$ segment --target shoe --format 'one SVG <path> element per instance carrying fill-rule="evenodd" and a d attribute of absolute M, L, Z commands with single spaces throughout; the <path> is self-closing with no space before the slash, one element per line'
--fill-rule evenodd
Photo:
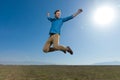
<path fill-rule="evenodd" d="M 69 52 L 72 56 L 73 54 L 73 53 L 72 49 L 68 46 L 67 45 L 68 50 L 66 51 Z"/>
<path fill-rule="evenodd" d="M 66 54 L 66 51 L 62 50 L 62 52 Z"/>

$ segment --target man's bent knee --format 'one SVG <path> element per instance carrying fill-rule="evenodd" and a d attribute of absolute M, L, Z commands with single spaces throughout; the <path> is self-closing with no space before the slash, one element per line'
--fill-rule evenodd
<path fill-rule="evenodd" d="M 49 49 L 43 49 L 43 52 L 47 53 L 48 51 L 49 53 Z"/>

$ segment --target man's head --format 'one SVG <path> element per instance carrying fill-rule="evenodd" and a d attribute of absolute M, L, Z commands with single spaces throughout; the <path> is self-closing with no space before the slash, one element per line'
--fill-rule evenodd
<path fill-rule="evenodd" d="M 60 18 L 61 14 L 61 11 L 59 10 L 57 10 L 54 12 L 55 18 Z"/>

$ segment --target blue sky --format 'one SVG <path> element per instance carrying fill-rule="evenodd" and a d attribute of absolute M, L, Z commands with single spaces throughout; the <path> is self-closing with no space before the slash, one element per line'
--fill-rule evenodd
<path fill-rule="evenodd" d="M 105 29 L 101 30 L 96 27 L 99 25 L 95 25 L 92 21 L 93 14 L 92 14 L 98 6 L 105 4 L 110 4 L 114 5 L 117 9 L 117 13 L 119 14 L 120 13 L 119 8 L 120 10 L 120 0 L 71 0 L 68 4 L 68 0 L 0 0 L 0 61 L 1 63 L 10 62 L 34 62 L 54 64 L 64 64 L 75 65 L 92 64 L 100 62 L 119 61 L 120 61 L 120 30 L 120 24 L 119 22 L 120 18 L 118 15 L 117 17 L 113 24 L 111 25 L 112 29 Z M 60 17 L 65 17 L 70 15 L 76 12 L 79 8 L 83 8 L 83 13 L 82 13 L 74 19 L 67 22 L 63 25 L 62 30 L 60 41 L 60 44 L 66 45 L 66 46 L 70 45 L 74 52 L 74 55 L 64 54 L 61 52 L 54 52 L 46 54 L 42 52 L 42 49 L 45 43 L 49 36 L 50 23 L 46 18 L 46 13 L 49 12 L 51 13 L 51 17 L 55 17 L 54 16 L 53 14 L 56 9 L 60 9 L 62 12 L 62 16 Z"/>

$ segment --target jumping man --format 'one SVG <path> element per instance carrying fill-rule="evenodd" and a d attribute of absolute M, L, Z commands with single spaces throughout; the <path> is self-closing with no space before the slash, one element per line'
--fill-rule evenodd
<path fill-rule="evenodd" d="M 60 10 L 56 10 L 54 13 L 55 18 L 51 18 L 50 15 L 50 13 L 47 13 L 47 17 L 48 19 L 51 23 L 51 27 L 49 33 L 50 36 L 45 45 L 43 49 L 43 50 L 45 53 L 49 52 L 58 51 L 59 50 L 65 53 L 68 52 L 72 55 L 73 53 L 72 49 L 68 46 L 67 47 L 60 45 L 59 44 L 59 40 L 60 36 L 61 28 L 64 22 L 65 22 L 72 19 L 82 12 L 83 10 L 82 9 L 78 9 L 78 11 L 74 14 L 70 16 L 64 18 L 60 18 L 61 14 L 61 11 Z"/>

